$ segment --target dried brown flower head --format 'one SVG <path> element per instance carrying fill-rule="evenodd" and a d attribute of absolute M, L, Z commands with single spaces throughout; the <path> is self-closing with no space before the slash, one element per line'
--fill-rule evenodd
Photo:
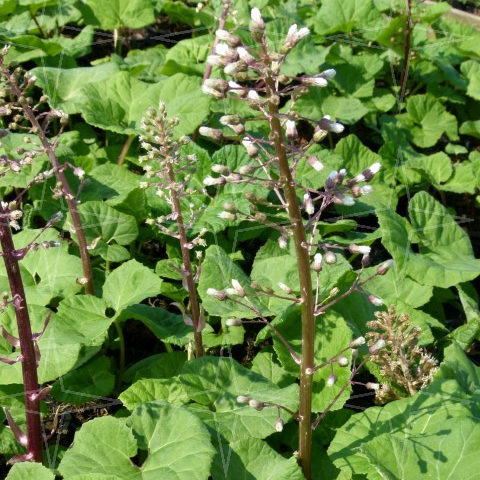
<path fill-rule="evenodd" d="M 371 361 L 379 366 L 383 382 L 376 391 L 376 401 L 381 404 L 407 396 L 412 396 L 431 382 L 437 369 L 437 361 L 424 349 L 417 346 L 419 336 L 421 332 L 420 328 L 411 326 L 409 314 L 397 314 L 394 306 L 390 306 L 387 312 L 375 312 L 376 320 L 370 321 L 367 325 L 372 331 L 365 334 L 371 354 Z M 386 342 L 384 348 L 374 348 L 380 343 Z"/>

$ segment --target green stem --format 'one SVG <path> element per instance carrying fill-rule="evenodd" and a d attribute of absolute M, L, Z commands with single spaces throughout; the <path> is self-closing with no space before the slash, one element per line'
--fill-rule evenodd
<path fill-rule="evenodd" d="M 115 319 L 114 323 L 117 333 L 119 341 L 119 363 L 116 380 L 116 389 L 118 392 L 122 383 L 125 366 L 125 339 L 122 328 L 118 319 Z"/>
<path fill-rule="evenodd" d="M 30 11 L 30 15 L 32 19 L 36 25 L 38 29 L 41 36 L 42 37 L 46 40 L 47 36 L 46 34 L 39 23 L 36 17 L 36 15 L 31 12 Z"/>
<path fill-rule="evenodd" d="M 135 137 L 135 135 L 129 135 L 123 146 L 119 156 L 117 162 L 118 165 L 122 165 L 124 160 L 133 141 Z"/>
<path fill-rule="evenodd" d="M 295 248 L 300 284 L 300 290 L 302 302 L 302 354 L 300 370 L 299 443 L 298 457 L 303 473 L 307 480 L 311 480 L 311 446 L 312 436 L 311 421 L 312 387 L 313 376 L 306 373 L 306 370 L 314 367 L 314 334 L 315 330 L 314 307 L 310 267 L 310 260 L 306 244 L 306 234 L 296 193 L 283 137 L 283 132 L 279 118 L 278 106 L 273 102 L 269 102 L 268 107 L 270 116 L 269 121 L 274 143 L 275 151 L 280 171 L 280 184 L 284 192 L 289 217 L 294 236 Z M 266 77 L 267 98 L 277 94 L 273 77 Z"/>

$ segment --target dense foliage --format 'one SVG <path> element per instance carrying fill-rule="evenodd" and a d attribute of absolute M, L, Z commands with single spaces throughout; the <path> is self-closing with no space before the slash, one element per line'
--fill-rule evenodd
<path fill-rule="evenodd" d="M 202 81 L 223 4 L 216 0 L 196 5 L 174 0 L 0 0 L 0 41 L 11 45 L 3 63 L 22 67 L 37 79 L 29 92 L 44 108 L 67 113 L 52 119 L 48 135 L 60 133 L 55 151 L 77 200 L 93 271 L 94 295 L 87 295 L 74 221 L 54 176 L 39 184 L 38 174 L 51 168 L 45 151 L 20 170 L 1 172 L 0 191 L 5 203 L 22 194 L 20 227 L 12 236 L 17 247 L 32 243 L 48 222 L 39 240 L 49 243 L 27 252 L 20 265 L 33 332 L 45 331 L 38 340 L 40 384 L 53 386 L 41 404 L 45 431 L 56 430 L 46 446 L 43 464 L 18 463 L 9 471 L 7 479 L 71 480 L 174 479 L 304 479 L 294 455 L 298 442 L 295 421 L 287 411 L 298 411 L 298 366 L 280 338 L 258 323 L 235 325 L 231 318 L 255 319 L 253 312 L 232 301 L 220 302 L 210 293 L 240 283 L 252 294 L 251 282 L 270 287 L 277 297 L 257 297 L 255 304 L 289 344 L 301 350 L 300 306 L 283 297 L 286 285 L 299 294 L 297 264 L 292 241 L 283 249 L 269 223 L 282 226 L 289 217 L 266 204 L 261 216 L 252 215 L 251 195 L 269 194 L 269 184 L 227 183 L 222 189 L 204 182 L 216 164 L 233 171 L 253 163 L 245 148 L 219 120 L 225 114 L 251 115 L 247 105 L 232 96 L 218 101 L 202 92 Z M 372 358 L 349 383 L 350 370 L 338 364 L 315 374 L 312 411 L 320 414 L 336 399 L 313 434 L 313 479 L 364 480 L 430 478 L 474 478 L 480 468 L 479 371 L 480 310 L 478 306 L 480 175 L 480 32 L 445 15 L 451 6 L 441 2 L 429 6 L 412 1 L 410 37 L 406 2 L 398 0 L 238 1 L 231 4 L 225 27 L 247 42 L 251 7 L 259 7 L 266 22 L 266 39 L 272 49 L 279 49 L 292 23 L 311 29 L 292 51 L 281 72 L 290 77 L 337 70 L 325 88 L 311 88 L 297 100 L 280 103 L 280 112 L 295 111 L 306 117 L 331 117 L 345 126 L 343 133 L 328 136 L 312 150 L 325 169 L 318 171 L 301 158 L 296 167 L 297 180 L 312 189 L 322 189 L 330 172 L 344 168 L 353 175 L 381 162 L 381 171 L 370 181 L 374 191 L 357 199 L 354 205 L 331 205 L 318 225 L 319 239 L 337 247 L 337 262 L 323 265 L 320 295 L 347 291 L 361 266 L 359 257 L 346 248 L 353 243 L 371 246 L 374 266 L 393 257 L 394 267 L 362 286 L 367 295 L 355 292 L 345 296 L 322 315 L 315 328 L 316 362 L 328 361 L 357 337 L 367 335 L 377 314 L 392 305 L 419 332 L 418 346 L 438 361 L 432 382 L 422 389 L 392 378 Z M 161 101 L 178 122 L 174 129 L 175 140 L 188 134 L 194 141 L 174 145 L 190 174 L 180 187 L 191 194 L 181 197 L 188 237 L 202 254 L 192 255 L 201 305 L 202 340 L 206 355 L 195 359 L 193 323 L 188 315 L 189 293 L 182 276 L 182 248 L 158 223 L 176 223 L 169 202 L 150 185 L 153 177 L 145 169 L 145 113 Z M 28 124 L 5 113 L 6 95 L 0 106 L 1 155 L 14 159 L 41 142 Z M 21 427 L 26 426 L 21 364 L 0 363 L 0 403 Z M 23 451 L 6 421 L 0 424 L 0 452 L 4 462 Z M 0 319 L 5 332 L 18 336 L 13 304 L 6 302 Z M 375 405 L 376 382 L 398 388 L 383 406 Z M 6 333 L 0 338 L 0 357 L 15 360 L 18 355 Z M 225 137 L 215 142 L 198 134 L 202 124 L 219 129 Z M 284 408 L 257 409 L 237 402 L 239 395 Z M 305 121 L 298 126 L 299 142 L 309 142 L 314 132 Z M 0 291 L 11 291 L 4 264 L 0 265 Z M 368 346 L 360 347 L 357 360 L 347 351 L 347 366 L 366 358 Z M 254 135 L 269 137 L 265 125 L 253 121 Z M 54 224 L 51 217 L 60 210 L 65 216 Z M 236 214 L 225 214 L 225 205 L 234 205 Z M 214 67 L 212 77 L 223 77 L 222 70 Z"/>

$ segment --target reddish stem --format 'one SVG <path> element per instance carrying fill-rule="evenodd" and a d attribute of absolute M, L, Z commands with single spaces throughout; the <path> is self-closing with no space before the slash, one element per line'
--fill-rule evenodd
<path fill-rule="evenodd" d="M 188 290 L 194 333 L 194 339 L 197 358 L 204 355 L 204 351 L 201 331 L 199 331 L 200 319 L 200 312 L 199 305 L 190 257 L 190 251 L 187 247 L 187 238 L 182 213 L 179 197 L 177 191 L 173 188 L 170 189 L 173 207 L 176 217 L 176 221 L 178 226 L 180 247 L 181 249 L 183 264 L 183 269 L 182 273 L 186 282 Z M 175 185 L 175 173 L 171 163 L 168 163 L 168 174 L 171 185 Z"/>
<path fill-rule="evenodd" d="M 0 224 L 0 242 L 2 249 L 2 254 L 10 286 L 18 328 L 21 352 L 26 416 L 27 454 L 25 458 L 37 462 L 42 462 L 42 435 L 40 411 L 39 406 L 40 400 L 38 395 L 39 389 L 36 356 L 26 298 L 18 262 L 14 255 L 15 249 L 10 228 L 6 219 L 1 219 Z M 6 211 L 0 206 L 0 211 L 3 215 Z"/>
<path fill-rule="evenodd" d="M 411 8 L 411 0 L 407 0 L 407 22 L 405 39 L 404 48 L 404 62 L 402 71 L 401 82 L 400 103 L 402 103 L 404 99 L 406 91 L 406 86 L 408 77 L 410 60 L 411 42 L 412 27 Z"/>
<path fill-rule="evenodd" d="M 88 252 L 86 239 L 82 224 L 77 208 L 77 201 L 73 194 L 66 177 L 55 153 L 52 144 L 49 142 L 45 132 L 38 121 L 31 107 L 25 100 L 20 100 L 23 96 L 21 91 L 17 85 L 15 75 L 8 76 L 11 89 L 14 94 L 19 100 L 25 115 L 29 121 L 41 142 L 44 150 L 47 155 L 54 170 L 58 182 L 62 183 L 62 189 L 72 220 L 79 247 L 80 255 L 82 263 L 83 275 L 86 280 L 84 286 L 86 294 L 94 294 L 93 275 L 89 256 Z"/>

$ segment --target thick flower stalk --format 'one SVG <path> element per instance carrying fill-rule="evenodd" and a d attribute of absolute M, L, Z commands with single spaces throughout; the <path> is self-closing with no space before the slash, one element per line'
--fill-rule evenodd
<path fill-rule="evenodd" d="M 142 147 L 147 151 L 147 155 L 141 157 L 148 180 L 141 183 L 141 188 L 155 187 L 157 195 L 167 201 L 171 208 L 171 214 L 167 217 L 160 217 L 155 220 L 151 219 L 147 220 L 149 224 L 156 224 L 162 232 L 178 240 L 181 250 L 183 263 L 180 272 L 183 278 L 183 284 L 189 295 L 189 310 L 191 314 L 191 319 L 186 313 L 183 305 L 179 303 L 174 303 L 181 311 L 185 321 L 193 326 L 196 357 L 204 356 L 204 349 L 202 341 L 202 330 L 205 325 L 203 314 L 198 298 L 196 287 L 197 280 L 195 275 L 190 257 L 191 251 L 198 245 L 204 245 L 203 231 L 193 239 L 187 239 L 187 230 L 192 227 L 193 217 L 186 224 L 184 212 L 182 208 L 182 199 L 194 192 L 187 187 L 196 159 L 194 155 L 190 155 L 183 158 L 180 153 L 180 146 L 190 141 L 187 137 L 183 137 L 179 140 L 174 140 L 174 127 L 179 123 L 177 118 L 167 119 L 165 104 L 161 103 L 157 111 L 151 108 L 141 123 L 145 133 L 141 137 Z M 165 225 L 166 221 L 170 221 L 170 226 Z"/>
<path fill-rule="evenodd" d="M 246 101 L 257 114 L 249 118 L 242 118 L 237 115 L 226 115 L 220 118 L 220 123 L 231 130 L 231 134 L 205 126 L 200 128 L 200 134 L 220 143 L 227 136 L 229 141 L 235 139 L 244 146 L 252 162 L 234 171 L 223 165 L 214 165 L 211 174 L 203 180 L 206 186 L 221 186 L 227 183 L 245 183 L 271 189 L 277 198 L 277 204 L 250 193 L 246 196 L 250 201 L 250 214 L 243 219 L 270 226 L 280 232 L 278 239 L 280 247 L 285 248 L 289 241 L 294 241 L 300 287 L 298 298 L 287 284 L 278 286 L 286 295 L 279 298 L 289 298 L 299 304 L 302 310 L 302 350 L 301 355 L 287 346 L 294 360 L 300 365 L 300 408 L 296 417 L 299 422 L 299 439 L 298 458 L 307 479 L 311 479 L 311 445 L 312 427 L 312 394 L 313 374 L 316 370 L 314 354 L 315 319 L 329 307 L 354 291 L 362 291 L 362 285 L 368 280 L 360 281 L 361 274 L 370 261 L 370 246 L 353 244 L 348 247 L 318 242 L 317 227 L 323 212 L 333 204 L 352 206 L 356 198 L 369 193 L 373 187 L 366 185 L 380 169 L 380 164 L 376 163 L 354 176 L 349 177 L 345 169 L 331 172 L 326 178 L 323 191 L 301 186 L 297 181 L 296 168 L 300 161 L 306 161 L 317 173 L 324 169 L 322 162 L 308 150 L 328 135 L 342 133 L 345 127 L 327 115 L 319 119 L 310 119 L 295 110 L 295 101 L 310 88 L 324 88 L 336 72 L 330 68 L 315 75 L 291 76 L 281 74 L 282 67 L 289 52 L 309 34 L 309 30 L 292 25 L 278 51 L 273 51 L 267 42 L 265 34 L 266 25 L 257 7 L 251 10 L 250 31 L 254 46 L 244 44 L 238 36 L 223 30 L 218 30 L 215 52 L 207 58 L 208 63 L 223 70 L 224 75 L 232 77 L 230 81 L 218 78 L 209 78 L 204 82 L 203 92 L 220 99 L 230 96 Z M 338 288 L 334 288 L 326 299 L 319 298 L 320 277 L 323 263 L 331 264 L 336 262 L 337 252 L 342 250 L 361 257 L 361 267 L 357 279 L 349 290 L 340 294 Z M 231 290 L 208 292 L 221 300 L 233 300 L 255 311 L 248 298 L 244 298 L 235 287 Z M 250 121 L 267 121 L 270 132 L 268 138 L 257 138 L 249 133 L 246 124 Z M 270 222 L 265 207 L 286 211 L 289 218 L 288 226 Z M 311 123 L 313 133 L 310 139 L 299 141 L 299 122 Z M 230 205 L 219 217 L 235 221 L 239 213 Z M 271 290 L 257 286 L 257 295 L 274 295 Z M 337 381 L 333 372 L 327 383 L 331 387 Z M 269 324 L 260 312 L 256 311 L 260 323 Z M 382 300 L 371 297 L 370 301 L 378 303 Z M 312 284 L 312 270 L 316 285 Z"/>
<path fill-rule="evenodd" d="M 22 368 L 26 423 L 26 432 L 21 430 L 7 409 L 5 413 L 9 427 L 19 444 L 26 448 L 26 453 L 14 456 L 8 463 L 27 461 L 41 462 L 43 438 L 40 411 L 40 401 L 49 392 L 49 387 L 41 389 L 38 382 L 37 368 L 40 358 L 40 352 L 36 342 L 41 338 L 48 324 L 49 315 L 46 319 L 42 332 L 34 334 L 32 332 L 27 302 L 19 265 L 19 261 L 30 251 L 34 251 L 40 248 L 49 248 L 59 246 L 59 242 L 45 241 L 40 243 L 36 241 L 43 231 L 62 217 L 58 214 L 49 221 L 35 239 L 23 248 L 15 248 L 12 235 L 11 228 L 19 229 L 18 221 L 23 217 L 16 201 L 9 202 L 0 202 L 0 238 L 1 252 L 11 291 L 11 297 L 4 291 L 0 305 L 0 313 L 9 306 L 13 307 L 17 321 L 18 337 L 13 336 L 1 325 L 1 333 L 5 340 L 15 349 L 19 349 L 19 353 L 14 353 L 6 357 L 0 357 L 1 362 L 12 365 L 20 361 Z M 8 170 L 4 170 L 0 175 L 4 175 Z"/>
<path fill-rule="evenodd" d="M 56 198 L 65 198 L 73 223 L 73 232 L 77 237 L 83 272 L 83 277 L 78 279 L 78 283 L 83 285 L 86 293 L 94 294 L 93 274 L 86 239 L 80 216 L 77 209 L 77 200 L 64 173 L 66 165 L 60 163 L 55 152 L 59 137 L 68 121 L 68 115 L 58 110 L 51 110 L 47 112 L 40 112 L 40 106 L 48 99 L 43 95 L 38 104 L 33 105 L 33 98 L 29 96 L 30 89 L 35 84 L 36 78 L 28 73 L 24 75 L 20 68 L 13 70 L 4 64 L 4 57 L 8 52 L 8 48 L 4 47 L 0 54 L 0 78 L 4 84 L 0 98 L 0 115 L 5 116 L 13 116 L 13 120 L 8 125 L 10 130 L 26 130 L 36 135 L 40 141 L 43 153 L 47 155 L 51 165 L 51 171 L 56 178 L 57 182 L 55 189 Z M 47 137 L 47 130 L 50 123 L 54 118 L 59 118 L 61 127 L 59 132 L 55 139 L 51 140 Z M 74 174 L 82 180 L 84 176 L 83 170 L 79 168 L 74 168 Z M 22 159 L 31 163 L 35 156 L 32 151 Z M 5 96 L 15 99 L 9 102 L 5 101 Z M 29 127 L 22 126 L 25 120 L 29 123 Z"/>

